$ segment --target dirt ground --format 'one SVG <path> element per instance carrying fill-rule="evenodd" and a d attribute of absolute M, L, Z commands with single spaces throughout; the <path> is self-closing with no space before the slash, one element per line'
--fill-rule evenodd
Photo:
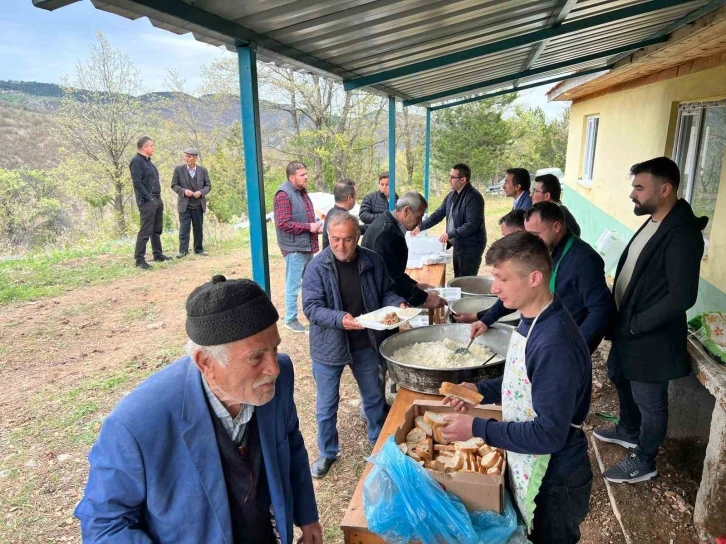
<path fill-rule="evenodd" d="M 0 324 L 0 506 L 0 542 L 79 542 L 79 524 L 71 515 L 82 494 L 88 468 L 86 457 L 104 417 L 121 397 L 151 373 L 183 354 L 185 301 L 191 290 L 220 272 L 234 279 L 251 274 L 247 251 L 236 251 L 178 261 L 105 284 L 77 289 L 48 300 L 3 306 Z M 697 460 L 702 452 L 667 441 L 664 456 L 658 461 L 662 477 L 645 485 L 616 488 L 619 508 L 633 543 L 670 542 L 697 542 L 691 521 L 700 469 Z M 338 527 L 370 452 L 363 424 L 358 417 L 359 396 L 350 372 L 346 371 L 342 386 L 339 419 L 342 457 L 324 480 L 314 482 L 326 544 L 343 542 Z M 315 392 L 306 336 L 296 335 L 281 326 L 282 350 L 291 355 L 296 367 L 296 399 L 302 429 L 311 459 L 316 459 Z M 581 529 L 585 543 L 626 543 L 592 454 L 595 479 L 590 514 Z M 617 413 L 617 401 L 604 373 L 605 346 L 595 356 L 595 394 L 593 410 Z M 283 306 L 284 261 L 271 248 L 271 274 L 273 301 L 280 310 Z M 618 460 L 623 452 L 604 446 L 601 450 L 606 466 Z M 599 424 L 598 418 L 590 416 L 589 425 Z"/>

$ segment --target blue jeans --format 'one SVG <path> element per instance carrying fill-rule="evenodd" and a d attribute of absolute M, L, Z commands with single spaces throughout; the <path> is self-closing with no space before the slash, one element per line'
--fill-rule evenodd
<path fill-rule="evenodd" d="M 293 252 L 288 254 L 284 257 L 285 263 L 285 324 L 297 319 L 298 309 L 297 300 L 301 287 L 303 275 L 306 267 L 313 257 L 313 253 Z"/>
<path fill-rule="evenodd" d="M 626 378 L 617 358 L 610 357 L 608 361 L 608 374 L 617 391 L 620 405 L 620 421 L 619 426 L 627 433 L 637 440 L 639 457 L 651 464 L 655 462 L 659 448 L 666 437 L 668 424 L 668 392 L 669 382 L 665 381 L 652 383 L 631 381 Z"/>
<path fill-rule="evenodd" d="M 345 365 L 336 366 L 323 364 L 313 361 L 312 369 L 317 388 L 316 418 L 318 429 L 318 448 L 321 456 L 329 458 L 335 458 L 339 451 L 339 445 L 337 427 L 337 414 L 340 397 L 339 392 L 340 381 Z M 385 419 L 384 402 L 379 372 L 379 356 L 373 348 L 367 348 L 352 354 L 353 362 L 350 367 L 361 394 L 363 410 L 368 423 L 368 438 L 372 443 L 377 440 L 382 428 Z"/>

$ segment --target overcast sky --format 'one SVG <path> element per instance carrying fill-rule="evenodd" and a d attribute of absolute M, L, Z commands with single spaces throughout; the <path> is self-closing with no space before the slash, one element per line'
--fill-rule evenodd
<path fill-rule="evenodd" d="M 221 49 L 196 41 L 190 34 L 181 36 L 153 27 L 145 17 L 134 21 L 96 9 L 86 0 L 51 12 L 33 7 L 32 0 L 2 0 L 3 11 L 0 21 L 0 80 L 19 80 L 58 83 L 63 76 L 73 77 L 76 64 L 87 59 L 97 32 L 102 32 L 113 47 L 127 53 L 140 72 L 149 91 L 163 91 L 168 68 L 175 68 L 185 78 L 190 89 L 197 88 L 201 82 L 199 71 L 201 66 L 226 53 Z M 558 103 L 548 103 L 545 94 L 548 86 L 522 91 L 518 101 L 532 107 L 538 106 L 544 109 L 548 116 L 558 116 L 565 105 Z"/>

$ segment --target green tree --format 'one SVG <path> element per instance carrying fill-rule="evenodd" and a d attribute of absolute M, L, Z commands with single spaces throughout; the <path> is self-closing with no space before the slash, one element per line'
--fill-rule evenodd
<path fill-rule="evenodd" d="M 64 214 L 62 203 L 67 198 L 60 193 L 47 172 L 23 169 L 10 171 L 0 169 L 0 211 L 4 220 L 0 223 L 0 238 L 14 249 L 22 248 L 27 249 L 40 247 L 45 244 L 52 242 L 68 228 L 70 218 Z"/>
<path fill-rule="evenodd" d="M 472 171 L 472 182 L 480 184 L 488 184 L 500 175 L 503 167 L 502 161 L 509 148 L 511 137 L 510 125 L 504 117 L 506 110 L 516 98 L 516 93 L 492 98 L 441 110 L 435 113 L 432 123 L 432 158 L 433 166 L 440 171 L 449 170 L 452 165 L 461 162 L 468 164 Z"/>
<path fill-rule="evenodd" d="M 563 117 L 549 121 L 541 108 L 528 108 L 518 105 L 514 110 L 514 115 L 508 119 L 512 137 L 512 145 L 509 151 L 509 162 L 518 167 L 527 168 L 532 173 L 541 168 L 557 168 L 564 169 L 569 121 L 569 109 L 565 110 Z"/>
<path fill-rule="evenodd" d="M 57 117 L 57 124 L 64 147 L 63 151 L 73 157 L 82 168 L 95 174 L 90 180 L 77 188 L 79 195 L 99 203 L 106 199 L 115 211 L 118 235 L 126 232 L 126 207 L 132 195 L 128 164 L 136 151 L 135 143 L 149 119 L 144 117 L 144 112 L 148 112 L 148 108 L 144 108 L 137 97 L 144 91 L 140 74 L 126 54 L 112 48 L 104 36 L 98 32 L 98 43 L 92 47 L 90 57 L 86 64 L 78 63 L 74 81 L 63 80 L 63 95 Z"/>

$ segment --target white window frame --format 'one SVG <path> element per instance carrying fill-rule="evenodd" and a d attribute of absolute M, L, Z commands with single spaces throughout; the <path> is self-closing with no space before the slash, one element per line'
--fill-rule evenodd
<path fill-rule="evenodd" d="M 722 107 L 726 106 L 726 100 L 719 101 L 688 103 L 681 104 L 679 107 L 672 158 L 676 163 L 680 165 L 683 153 L 687 153 L 687 149 L 683 149 L 683 117 L 693 117 L 693 123 L 697 128 L 695 145 L 696 147 L 696 155 L 692 163 L 685 165 L 681 173 L 682 177 L 687 177 L 688 183 L 679 187 L 679 196 L 691 203 L 693 195 L 693 186 L 695 178 L 698 156 L 702 146 L 704 133 L 703 128 L 704 113 L 707 108 L 714 107 Z"/>
<path fill-rule="evenodd" d="M 692 126 L 696 126 L 695 155 L 694 160 L 689 164 L 684 164 L 681 174 L 682 179 L 687 177 L 688 182 L 679 186 L 678 194 L 692 205 L 693 191 L 699 156 L 703 142 L 704 132 L 704 114 L 706 109 L 712 107 L 726 107 L 726 100 L 719 101 L 683 103 L 679 107 L 672 157 L 673 161 L 680 166 L 683 156 L 688 150 L 684 148 L 683 134 L 684 122 L 684 117 L 693 117 Z M 704 237 L 706 245 L 702 259 L 706 259 L 708 255 L 709 240 Z"/>
<path fill-rule="evenodd" d="M 599 127 L 600 114 L 587 115 L 584 149 L 582 181 L 589 186 L 593 179 L 594 163 Z"/>

